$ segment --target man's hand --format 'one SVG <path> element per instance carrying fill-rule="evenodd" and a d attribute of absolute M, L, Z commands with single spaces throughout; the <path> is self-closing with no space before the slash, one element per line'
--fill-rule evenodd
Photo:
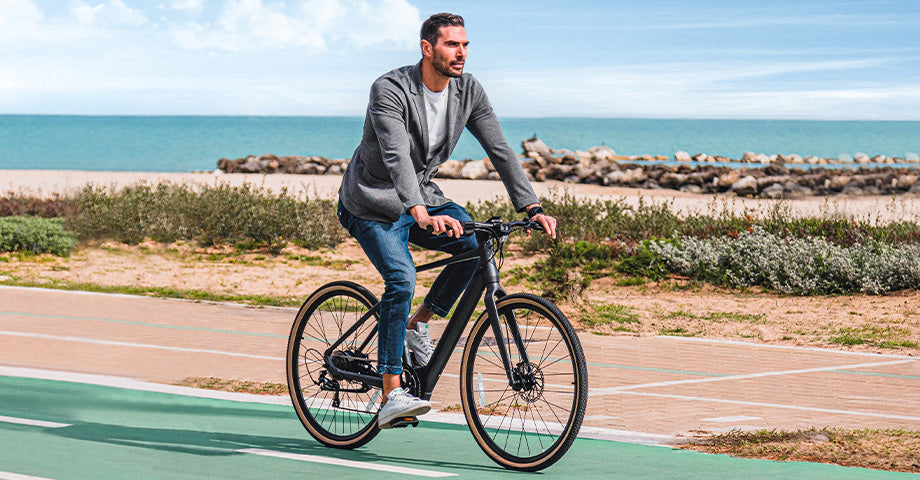
<path fill-rule="evenodd" d="M 417 205 L 410 208 L 409 212 L 413 217 L 421 228 L 426 229 L 431 226 L 434 234 L 438 234 L 447 233 L 448 236 L 452 236 L 458 239 L 463 233 L 462 222 L 452 217 L 444 215 L 429 216 L 427 209 L 424 205 Z"/>
<path fill-rule="evenodd" d="M 543 228 L 546 234 L 551 236 L 551 238 L 556 239 L 556 234 L 557 220 L 553 217 L 549 216 L 544 213 L 538 213 L 529 219 L 540 224 Z M 525 207 L 525 211 L 529 210 L 534 207 L 538 207 L 540 204 L 532 204 Z"/>

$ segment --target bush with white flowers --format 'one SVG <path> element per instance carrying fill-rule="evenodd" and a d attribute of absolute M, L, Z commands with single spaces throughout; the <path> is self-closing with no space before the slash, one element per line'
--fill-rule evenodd
<path fill-rule="evenodd" d="M 785 237 L 767 232 L 756 226 L 733 237 L 698 238 L 685 236 L 669 241 L 653 241 L 648 245 L 669 271 L 707 282 L 737 287 L 760 286 L 790 294 L 881 293 L 910 288 L 920 288 L 920 245 L 912 244 L 891 245 L 876 242 L 841 246 L 816 237 Z"/>

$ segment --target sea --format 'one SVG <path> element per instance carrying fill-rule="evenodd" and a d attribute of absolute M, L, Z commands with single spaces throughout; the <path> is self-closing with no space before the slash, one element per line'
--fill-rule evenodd
<path fill-rule="evenodd" d="M 213 171 L 220 158 L 240 158 L 250 155 L 317 155 L 329 158 L 350 158 L 361 137 L 364 117 L 189 116 L 82 116 L 60 115 L 0 115 L 0 169 L 31 169 L 168 172 Z M 662 155 L 671 158 L 675 152 L 702 153 L 740 159 L 745 152 L 826 157 L 854 156 L 860 153 L 898 157 L 915 156 L 920 150 L 920 121 L 845 121 L 581 118 L 500 118 L 506 138 L 515 150 L 521 151 L 521 141 L 536 136 L 555 149 L 585 150 L 593 146 L 607 145 L 621 155 Z M 483 158 L 486 154 L 469 132 L 465 132 L 451 157 L 458 160 Z"/>

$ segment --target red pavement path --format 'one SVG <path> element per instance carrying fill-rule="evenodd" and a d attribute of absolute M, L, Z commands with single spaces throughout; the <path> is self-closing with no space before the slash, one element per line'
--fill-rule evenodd
<path fill-rule="evenodd" d="M 920 358 L 667 337 L 613 337 L 580 335 L 589 363 L 590 395 L 585 434 L 616 439 L 618 431 L 652 434 L 622 437 L 637 441 L 654 442 L 695 430 L 715 431 L 764 428 L 791 429 L 822 427 L 920 429 Z M 38 289 L 0 287 L 0 366 L 110 375 L 169 384 L 187 377 L 216 377 L 284 383 L 284 348 L 295 310 Z M 455 355 L 433 397 L 435 408 L 459 404 L 457 380 L 459 354 Z M 435 336 L 447 321 L 433 323 Z"/>

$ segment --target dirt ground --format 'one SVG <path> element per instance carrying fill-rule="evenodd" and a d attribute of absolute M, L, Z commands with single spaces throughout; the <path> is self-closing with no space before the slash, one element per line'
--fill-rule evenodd
<path fill-rule="evenodd" d="M 679 278 L 653 283 L 625 286 L 622 277 L 607 277 L 594 280 L 580 298 L 559 302 L 564 312 L 584 329 L 598 335 L 675 335 L 910 355 L 920 355 L 920 291 L 910 291 L 881 296 L 863 295 L 798 297 L 753 290 L 743 291 L 692 285 Z M 380 296 L 384 284 L 357 244 L 351 238 L 333 250 L 312 251 L 290 246 L 277 256 L 266 252 L 235 252 L 231 250 L 206 249 L 187 243 L 166 245 L 150 242 L 135 246 L 113 243 L 78 248 L 69 258 L 0 254 L 0 283 L 73 285 L 82 284 L 192 290 L 228 295 L 268 296 L 294 305 L 327 281 L 346 279 L 362 284 Z M 509 281 L 516 266 L 526 268 L 539 258 L 512 252 L 507 253 L 502 271 L 508 292 L 531 291 L 542 294 L 538 285 Z M 417 298 L 424 295 L 437 273 L 423 272 L 417 283 Z M 438 258 L 436 253 L 414 251 L 417 263 Z"/>

